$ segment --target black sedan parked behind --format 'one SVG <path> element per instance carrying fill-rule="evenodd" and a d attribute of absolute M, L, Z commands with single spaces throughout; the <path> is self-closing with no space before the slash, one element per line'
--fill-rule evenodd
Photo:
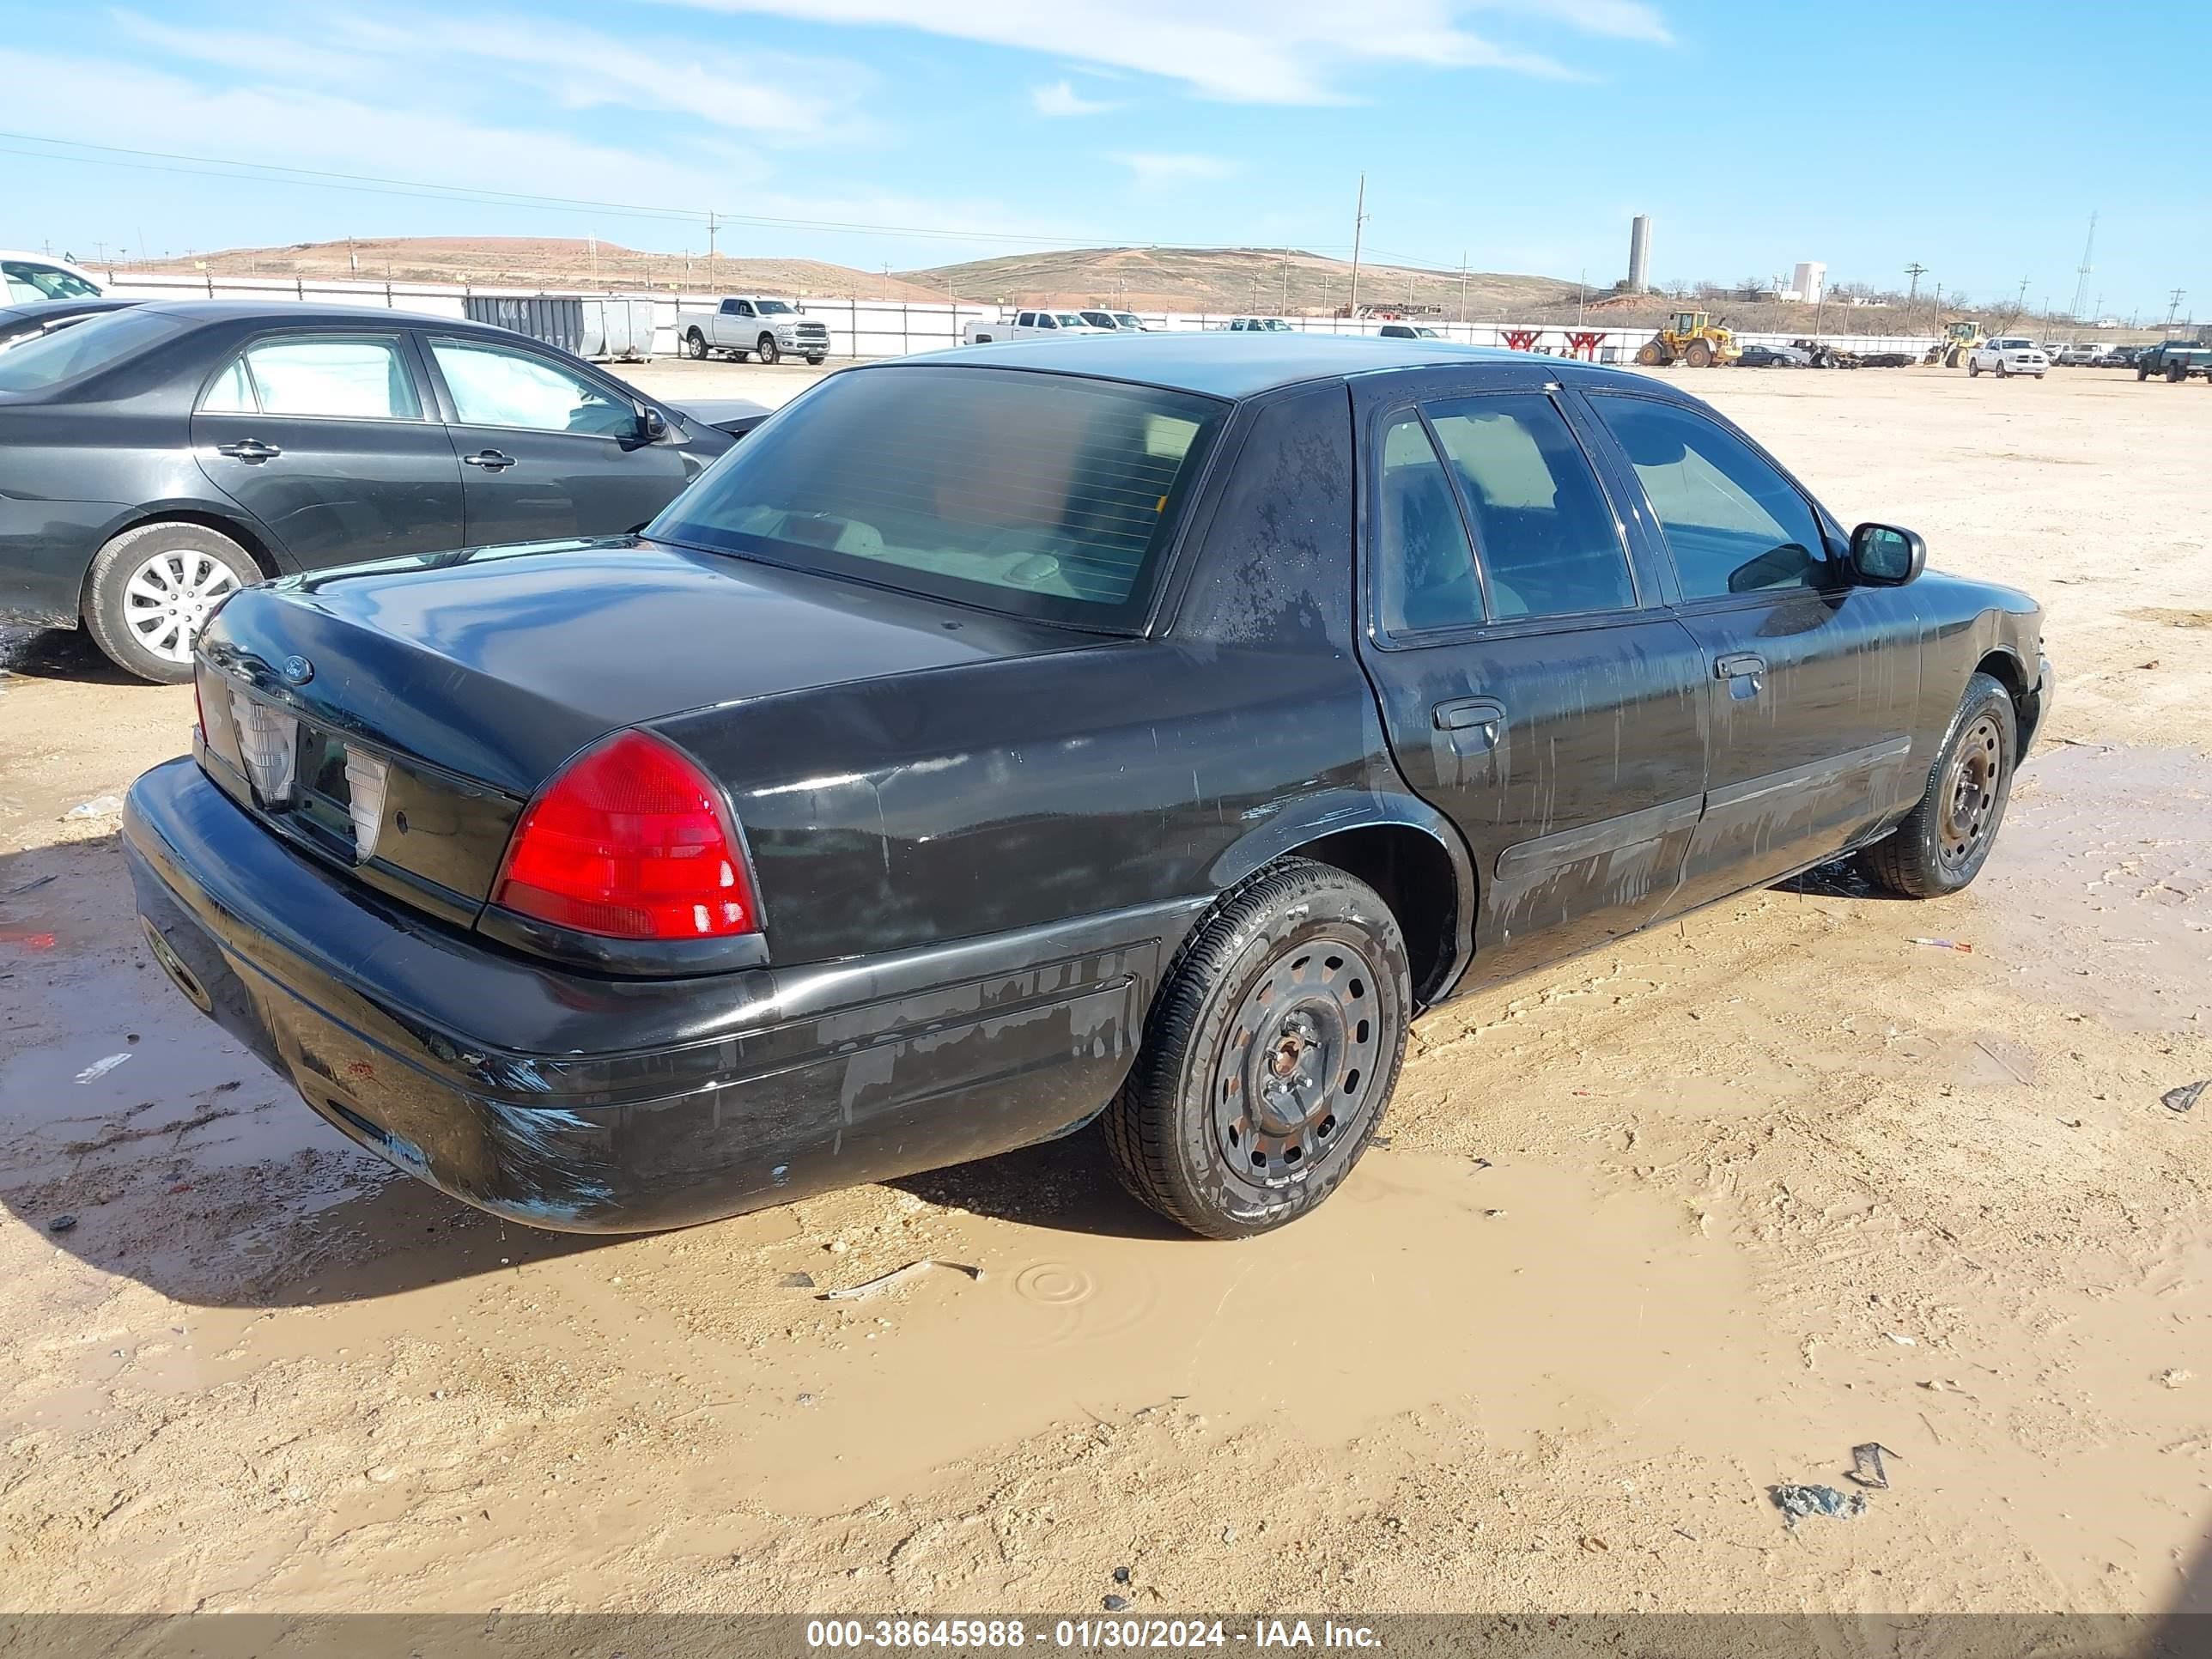
<path fill-rule="evenodd" d="M 690 1223 L 1046 1140 L 1103 1113 L 1106 1145 L 1137 1194 L 1196 1232 L 1238 1237 L 1301 1215 L 1339 1184 L 1377 1126 L 1417 1010 L 1856 848 L 1887 888 L 1923 898 L 1956 891 L 1981 869 L 2051 688 L 2035 603 L 2011 589 L 1926 574 L 1918 538 L 1878 524 L 1848 532 L 1748 437 L 1652 376 L 1441 343 L 1293 336 L 1134 335 L 951 351 L 844 371 L 811 388 L 636 537 L 362 565 L 241 592 L 202 639 L 195 753 L 146 774 L 129 795 L 125 843 L 150 948 L 186 995 L 256 1049 L 339 1131 L 459 1198 L 538 1225 L 614 1231 Z"/>
<path fill-rule="evenodd" d="M 0 353 L 0 613 L 87 629 L 115 663 L 149 680 L 188 678 L 194 633 L 227 594 L 264 577 L 369 557 L 442 551 L 466 544 L 617 532 L 640 527 L 764 412 L 757 407 L 690 414 L 659 403 L 583 361 L 507 331 L 446 318 L 304 304 L 143 303 Z"/>

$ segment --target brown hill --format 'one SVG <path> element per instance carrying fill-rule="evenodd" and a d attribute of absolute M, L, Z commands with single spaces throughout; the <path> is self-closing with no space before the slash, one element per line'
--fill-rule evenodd
<path fill-rule="evenodd" d="M 1326 313 L 1350 301 L 1350 263 L 1292 249 L 1120 247 L 1039 252 L 897 273 L 905 279 L 941 296 L 949 289 L 969 300 L 1063 305 L 1115 304 L 1139 310 L 1175 310 L 1224 313 Z M 1362 304 L 1437 306 L 1447 319 L 1458 319 L 1463 298 L 1469 320 L 1521 314 L 1576 301 L 1576 284 L 1547 277 L 1486 272 L 1451 272 L 1362 262 L 1359 295 Z"/>
<path fill-rule="evenodd" d="M 203 266 L 215 275 L 477 283 L 487 286 L 600 289 L 625 291 L 755 292 L 825 298 L 942 300 L 942 290 L 825 262 L 803 259 L 715 258 L 653 252 L 586 239 L 514 237 L 398 237 L 231 249 L 184 258 L 137 263 L 118 270 L 196 272 Z"/>

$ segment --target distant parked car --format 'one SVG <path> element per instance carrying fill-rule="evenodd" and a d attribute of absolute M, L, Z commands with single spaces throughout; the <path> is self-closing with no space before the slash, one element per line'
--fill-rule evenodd
<path fill-rule="evenodd" d="M 1290 324 L 1284 319 L 1270 317 L 1238 317 L 1231 319 L 1225 326 L 1226 331 L 1293 331 Z"/>
<path fill-rule="evenodd" d="M 61 300 L 50 300 L 0 307 L 0 352 L 40 337 L 45 334 L 82 322 L 87 319 L 139 303 L 133 300 L 96 297 Z"/>
<path fill-rule="evenodd" d="M 96 277 L 76 264 L 44 255 L 0 249 L 0 299 L 11 305 L 47 301 L 100 298 L 106 291 Z"/>
<path fill-rule="evenodd" d="M 678 410 L 575 357 L 505 331 L 452 319 L 289 303 L 155 301 L 89 319 L 0 354 L 0 612 L 58 626 L 82 623 L 110 659 L 142 678 L 174 682 L 189 677 L 193 636 L 221 600 L 264 577 L 366 557 L 442 552 L 465 545 L 623 532 L 646 521 L 767 412 L 754 404 Z"/>
<path fill-rule="evenodd" d="M 996 323 L 975 320 L 963 325 L 962 344 L 973 345 L 1032 338 L 1058 338 L 1066 336 L 1100 336 L 1117 332 L 1120 329 L 1103 327 L 1087 320 L 1080 312 L 1023 309 Z"/>
<path fill-rule="evenodd" d="M 2045 376 L 2051 362 L 2044 349 L 2033 340 L 2022 337 L 2003 337 L 1987 341 L 1969 351 L 1966 366 L 1970 378 L 1991 371 L 1999 378 L 2027 374 L 2040 380 Z"/>
<path fill-rule="evenodd" d="M 678 313 L 679 343 L 689 356 L 701 361 L 719 351 L 743 362 L 750 356 L 769 365 L 787 355 L 803 357 L 809 365 L 820 365 L 830 348 L 827 325 L 805 318 L 802 308 L 788 300 L 760 295 L 725 295 L 712 313 Z"/>
<path fill-rule="evenodd" d="M 2111 347 L 2104 366 L 2124 368 L 2134 367 L 2141 348 L 2132 344 L 2120 344 Z"/>
<path fill-rule="evenodd" d="M 1737 366 L 1749 368 L 1781 367 L 1804 368 L 1812 366 L 1813 359 L 1809 354 L 1794 346 L 1753 344 L 1743 347 Z"/>
<path fill-rule="evenodd" d="M 2156 375 L 2176 384 L 2193 374 L 2204 374 L 2212 365 L 2212 348 L 2185 340 L 2169 339 L 2138 351 L 2131 365 L 2139 381 Z"/>
<path fill-rule="evenodd" d="M 1380 337 L 1402 339 L 1437 339 L 1444 337 L 1434 328 L 1401 322 L 1389 322 L 1382 325 L 1378 331 Z"/>
<path fill-rule="evenodd" d="M 1159 331 L 1149 327 L 1135 313 L 1094 309 L 1085 309 L 1077 313 L 1082 320 L 1094 327 L 1108 331 L 1124 332 Z"/>

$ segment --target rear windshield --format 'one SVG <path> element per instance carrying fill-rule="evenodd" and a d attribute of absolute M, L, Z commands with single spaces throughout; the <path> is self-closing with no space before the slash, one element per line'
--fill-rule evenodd
<path fill-rule="evenodd" d="M 1026 617 L 1120 629 L 1141 623 L 1184 500 L 1230 405 L 1194 394 L 1024 371 L 900 366 L 836 375 L 764 425 L 664 511 L 646 532 L 656 538 L 865 580 Z"/>
<path fill-rule="evenodd" d="M 111 366 L 180 331 L 187 325 L 182 319 L 151 311 L 130 309 L 97 317 L 24 343 L 0 356 L 0 392 L 39 392 L 73 382 Z"/>

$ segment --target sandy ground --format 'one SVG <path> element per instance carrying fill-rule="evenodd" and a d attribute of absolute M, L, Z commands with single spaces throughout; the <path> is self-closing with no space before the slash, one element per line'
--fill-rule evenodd
<path fill-rule="evenodd" d="M 2212 1071 L 2211 560 L 2203 507 L 2212 396 L 2086 370 L 2032 384 L 1915 371 L 1714 374 L 1698 386 L 1769 441 L 1846 518 L 1883 515 L 1924 531 L 1938 565 L 2021 583 L 2045 599 L 2063 692 L 1984 878 L 1967 896 L 1926 906 L 1871 897 L 1841 878 L 1754 893 L 1427 1019 L 1378 1146 L 1331 1206 L 1284 1234 L 1234 1247 L 1173 1237 L 1115 1189 L 1090 1138 L 684 1233 L 607 1243 L 526 1233 L 450 1204 L 349 1146 L 190 1009 L 143 956 L 108 817 L 70 815 L 183 746 L 191 693 L 123 683 L 70 636 L 19 639 L 0 690 L 0 1601 L 15 1608 L 1093 1610 L 1111 1593 L 1145 1610 L 2212 1610 L 2212 1097 L 2183 1115 L 2160 1097 Z M 1859 1443 L 1886 1446 L 1892 1483 L 1857 1519 L 1782 1524 L 1769 1486 L 1842 1479 Z M 805 374 L 671 364 L 640 374 L 668 394 L 787 396 Z M 816 1297 L 924 1257 L 969 1264 L 855 1304 Z"/>

